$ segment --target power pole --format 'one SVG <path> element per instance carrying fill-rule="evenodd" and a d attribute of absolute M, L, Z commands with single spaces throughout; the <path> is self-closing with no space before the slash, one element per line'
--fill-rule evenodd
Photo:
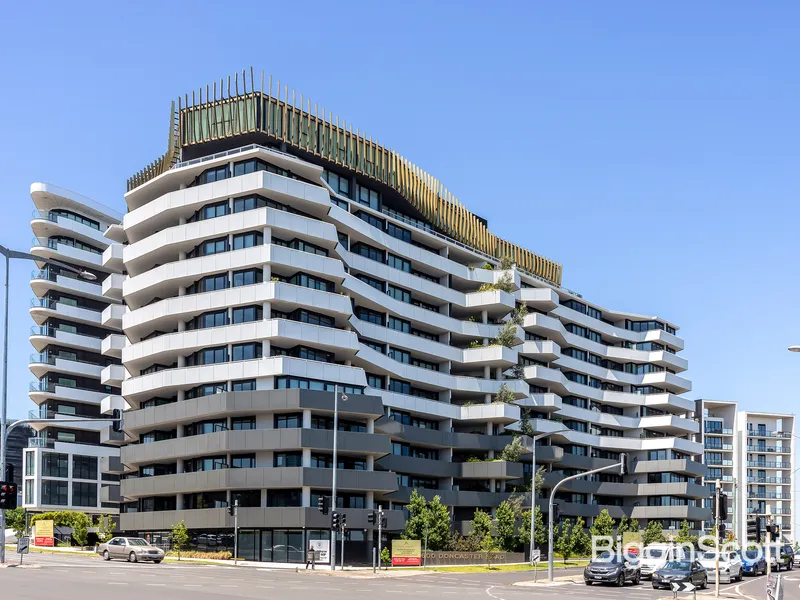
<path fill-rule="evenodd" d="M 719 559 L 721 550 L 720 533 L 720 505 L 721 483 L 717 478 L 715 488 L 715 512 L 716 538 L 716 546 L 717 550 L 715 554 L 715 597 L 719 597 L 720 573 Z"/>
<path fill-rule="evenodd" d="M 239 501 L 237 498 L 234 502 L 234 517 L 235 543 L 234 560 L 234 564 L 237 565 L 238 563 L 238 511 Z"/>
<path fill-rule="evenodd" d="M 765 554 L 767 566 L 767 577 L 769 577 L 771 573 L 771 559 L 770 555 L 771 537 L 771 526 L 772 522 L 771 515 L 771 509 L 768 504 L 766 507 L 766 518 L 765 545 L 766 547 Z"/>
<path fill-rule="evenodd" d="M 383 509 L 379 505 L 378 512 L 378 566 L 380 570 L 381 560 L 382 531 Z"/>

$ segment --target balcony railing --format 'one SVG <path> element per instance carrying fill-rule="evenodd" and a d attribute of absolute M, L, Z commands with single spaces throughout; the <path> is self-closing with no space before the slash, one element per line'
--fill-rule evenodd
<path fill-rule="evenodd" d="M 94 254 L 102 255 L 102 252 L 97 249 L 78 245 L 74 242 L 70 243 L 70 241 L 64 239 L 42 238 L 34 237 L 31 242 L 33 247 L 47 247 L 54 250 L 57 250 L 59 245 L 71 247 Z"/>
<path fill-rule="evenodd" d="M 791 467 L 789 463 L 772 462 L 752 461 L 747 461 L 747 466 L 750 467 L 775 468 L 782 468 L 787 469 Z"/>
<path fill-rule="evenodd" d="M 759 429 L 747 429 L 747 435 L 753 437 L 768 437 L 789 439 L 793 436 L 790 432 L 774 431 L 770 431 Z"/>
<path fill-rule="evenodd" d="M 772 492 L 768 492 L 748 491 L 747 495 L 748 499 L 762 499 L 785 500 L 791 500 L 791 494 L 780 494 Z"/>
<path fill-rule="evenodd" d="M 788 447 L 766 446 L 752 446 L 748 445 L 746 451 L 756 453 L 762 452 L 771 453 L 788 453 L 792 450 Z"/>
<path fill-rule="evenodd" d="M 28 418 L 35 419 L 45 419 L 68 418 L 70 417 L 86 419 L 95 418 L 100 419 L 100 415 L 94 415 L 78 413 L 67 413 L 49 409 L 44 404 L 37 409 L 30 410 L 28 414 Z"/>
<path fill-rule="evenodd" d="M 29 383 L 29 391 L 34 392 L 55 393 L 57 384 L 66 389 L 84 391 L 94 393 L 110 394 L 111 386 L 104 386 L 105 389 L 96 389 L 79 386 L 62 385 L 55 382 L 46 381 L 39 381 Z"/>
<path fill-rule="evenodd" d="M 55 338 L 59 331 L 66 334 L 70 334 L 93 338 L 96 339 L 102 339 L 106 336 L 102 336 L 88 333 L 84 331 L 72 331 L 64 330 L 54 327 L 44 325 L 42 326 L 32 326 L 30 330 L 30 335 L 40 335 Z"/>
<path fill-rule="evenodd" d="M 703 430 L 706 434 L 719 435 L 733 435 L 733 430 L 726 428 L 711 428 L 707 427 Z"/>
<path fill-rule="evenodd" d="M 709 444 L 707 441 L 704 445 L 704 449 L 715 450 L 732 450 L 734 445 L 730 444 Z"/>
<path fill-rule="evenodd" d="M 45 269 L 37 270 L 39 269 L 31 271 L 31 280 L 42 279 L 54 282 L 57 282 L 58 277 L 62 277 L 79 281 L 85 284 L 94 285 L 99 288 L 102 286 L 102 282 L 96 281 L 91 281 L 80 277 L 76 274 L 66 270 L 59 272 L 55 272 L 49 269 Z"/>
<path fill-rule="evenodd" d="M 100 367 L 104 367 L 115 363 L 100 363 L 69 356 L 54 355 L 46 353 L 35 353 L 30 355 L 29 360 L 29 364 L 44 364 L 55 365 L 57 359 Z"/>
<path fill-rule="evenodd" d="M 67 215 L 46 211 L 42 211 L 34 210 L 32 213 L 32 219 L 44 219 L 52 222 L 56 222 L 60 219 L 68 221 L 78 222 L 86 226 L 99 231 L 100 229 L 99 225 L 82 220 L 80 221 Z"/>
<path fill-rule="evenodd" d="M 28 440 L 28 448 L 46 448 L 54 446 L 54 440 L 50 440 L 44 437 L 29 437 Z"/>
<path fill-rule="evenodd" d="M 766 515 L 766 507 L 752 506 L 748 506 L 747 510 L 748 514 L 753 514 Z M 771 508 L 769 512 L 773 515 L 790 515 L 792 511 L 787 508 Z"/>
<path fill-rule="evenodd" d="M 721 466 L 733 466 L 733 461 L 731 460 L 722 460 L 706 459 L 705 463 L 708 465 Z"/>
<path fill-rule="evenodd" d="M 762 477 L 754 477 L 750 476 L 752 477 L 748 477 L 748 483 L 754 483 L 777 484 L 790 484 L 791 482 L 790 478 Z"/>

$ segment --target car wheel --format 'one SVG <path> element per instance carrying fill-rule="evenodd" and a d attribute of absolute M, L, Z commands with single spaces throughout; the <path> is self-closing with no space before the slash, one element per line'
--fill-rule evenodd
<path fill-rule="evenodd" d="M 701 588 L 705 590 L 708 586 L 708 581 L 707 576 L 704 576 L 702 583 Z"/>
<path fill-rule="evenodd" d="M 640 583 L 641 577 L 639 573 L 637 573 L 634 577 L 633 581 L 634 585 L 639 585 Z"/>
<path fill-rule="evenodd" d="M 135 552 L 131 552 L 128 558 L 129 562 L 133 562 L 134 563 L 138 562 L 138 560 L 137 556 Z"/>
<path fill-rule="evenodd" d="M 102 555 L 102 558 L 106 561 L 110 561 L 110 556 L 108 551 L 106 550 L 105 550 Z"/>
<path fill-rule="evenodd" d="M 159 564 L 163 561 L 160 559 L 158 560 L 157 560 L 152 561 L 156 564 Z"/>
<path fill-rule="evenodd" d="M 617 579 L 616 582 L 617 587 L 624 587 L 625 581 L 625 577 L 623 573 L 621 573 Z"/>
<path fill-rule="evenodd" d="M 592 582 L 587 580 L 585 580 L 585 585 L 587 586 L 591 586 L 592 584 Z"/>

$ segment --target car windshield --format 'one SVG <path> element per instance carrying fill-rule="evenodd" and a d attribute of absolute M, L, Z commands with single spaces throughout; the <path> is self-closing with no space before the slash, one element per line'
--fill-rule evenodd
<path fill-rule="evenodd" d="M 615 554 L 606 552 L 602 552 L 599 556 L 592 560 L 592 564 L 619 564 L 619 557 Z"/>
<path fill-rule="evenodd" d="M 701 555 L 701 560 L 715 560 L 717 556 L 715 552 L 706 552 Z M 720 560 L 725 560 L 726 556 L 726 555 L 722 554 L 724 555 L 720 555 Z"/>
<path fill-rule="evenodd" d="M 664 550 L 659 548 L 645 548 L 645 558 L 653 558 L 655 559 L 662 558 L 664 554 Z"/>
<path fill-rule="evenodd" d="M 754 560 L 758 558 L 759 551 L 754 549 L 749 549 L 751 550 L 745 550 L 743 556 L 743 557 L 747 559 Z"/>
<path fill-rule="evenodd" d="M 128 545 L 135 546 L 149 546 L 149 544 L 146 540 L 139 538 L 128 538 Z"/>
<path fill-rule="evenodd" d="M 672 561 L 665 564 L 665 569 L 672 570 L 677 570 L 686 571 L 690 569 L 690 563 L 686 561 Z"/>

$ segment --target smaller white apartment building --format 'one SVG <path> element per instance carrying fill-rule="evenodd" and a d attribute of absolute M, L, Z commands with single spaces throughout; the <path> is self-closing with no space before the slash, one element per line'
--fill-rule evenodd
<path fill-rule="evenodd" d="M 708 468 L 705 484 L 713 491 L 718 478 L 724 491 L 728 496 L 728 517 L 725 529 L 735 532 L 737 540 L 746 540 L 747 520 L 760 516 L 764 524 L 767 518 L 780 526 L 782 538 L 792 542 L 796 540 L 791 485 L 795 469 L 795 415 L 765 412 L 739 411 L 736 401 L 699 400 L 698 414 L 702 416 L 701 434 L 704 452 L 704 461 Z M 714 523 L 705 522 L 705 529 L 710 530 Z M 706 500 L 710 508 L 712 500 Z"/>

